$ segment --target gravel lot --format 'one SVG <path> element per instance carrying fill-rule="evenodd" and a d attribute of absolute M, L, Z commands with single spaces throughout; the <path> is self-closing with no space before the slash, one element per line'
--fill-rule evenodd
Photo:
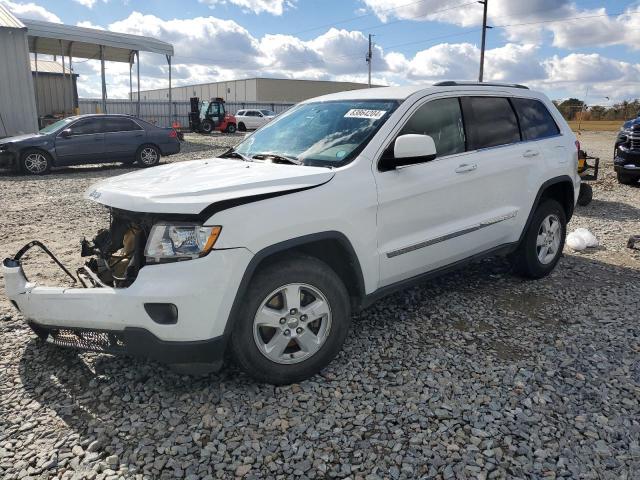
<path fill-rule="evenodd" d="M 602 179 L 594 185 L 594 201 L 589 207 L 579 207 L 569 229 L 586 226 L 597 235 L 602 247 L 583 254 L 566 253 L 552 276 L 538 282 L 524 281 L 510 274 L 506 262 L 492 259 L 384 299 L 357 316 L 343 353 L 320 375 L 299 385 L 276 387 L 257 384 L 230 365 L 218 375 L 194 378 L 179 375 L 156 363 L 94 354 L 83 354 L 39 344 L 4 296 L 0 295 L 0 478 L 293 478 L 558 478 L 640 478 L 640 252 L 625 248 L 627 236 L 640 233 L 640 188 L 617 185 L 610 161 L 614 132 L 592 132 L 581 136 L 582 147 L 603 159 Z M 91 237 L 107 218 L 102 208 L 82 199 L 83 190 L 98 179 L 130 171 L 118 165 L 64 169 L 39 179 L 0 174 L 0 256 L 8 256 L 32 238 L 44 239 L 66 264 L 80 265 L 78 242 L 83 235 Z M 207 157 L 240 138 L 218 135 L 213 137 L 189 136 L 181 154 L 168 161 Z M 33 254 L 27 274 L 44 283 L 64 280 L 42 255 Z"/>

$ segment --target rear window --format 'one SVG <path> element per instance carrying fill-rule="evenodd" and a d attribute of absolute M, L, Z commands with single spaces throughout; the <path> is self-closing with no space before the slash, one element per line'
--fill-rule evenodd
<path fill-rule="evenodd" d="M 521 140 L 517 119 L 514 111 L 508 99 L 501 97 L 462 97 L 463 111 L 468 138 L 468 145 L 470 150 L 485 148 L 515 143 Z"/>
<path fill-rule="evenodd" d="M 512 101 L 518 115 L 524 140 L 533 140 L 558 135 L 560 131 L 554 119 L 544 104 L 538 100 L 519 98 L 514 98 Z"/>

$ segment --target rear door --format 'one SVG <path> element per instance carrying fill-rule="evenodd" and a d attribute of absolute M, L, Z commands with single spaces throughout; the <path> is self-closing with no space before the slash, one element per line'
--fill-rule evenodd
<path fill-rule="evenodd" d="M 101 127 L 104 133 L 105 147 L 105 160 L 111 160 L 132 159 L 135 155 L 138 149 L 146 140 L 146 132 L 140 125 L 130 118 L 122 117 L 101 117 Z"/>
<path fill-rule="evenodd" d="M 104 157 L 104 135 L 100 129 L 101 128 L 99 120 L 102 117 L 89 117 L 78 120 L 67 128 L 71 131 L 71 136 L 65 137 L 60 133 L 56 136 L 55 145 L 57 159 L 57 163 L 61 165 L 67 165 L 85 163 L 96 163 L 101 161 Z"/>

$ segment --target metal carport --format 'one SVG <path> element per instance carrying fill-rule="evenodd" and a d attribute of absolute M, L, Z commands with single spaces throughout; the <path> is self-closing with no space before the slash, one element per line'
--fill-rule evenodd
<path fill-rule="evenodd" d="M 129 63 L 130 96 L 131 102 L 133 97 L 133 91 L 132 70 L 135 59 L 137 70 L 137 90 L 140 91 L 140 66 L 139 55 L 140 51 L 165 55 L 169 72 L 169 106 L 172 100 L 171 85 L 171 60 L 174 53 L 173 45 L 154 38 L 95 29 L 27 19 L 20 19 L 27 29 L 29 51 L 34 54 L 36 67 L 35 71 L 36 79 L 38 74 L 37 63 L 37 54 L 61 56 L 64 69 L 65 56 L 68 60 L 70 72 L 73 58 L 92 59 L 97 59 L 101 61 L 102 106 L 103 113 L 107 113 L 107 91 L 105 77 L 105 61 Z M 137 99 L 136 114 L 140 115 L 140 95 Z"/>

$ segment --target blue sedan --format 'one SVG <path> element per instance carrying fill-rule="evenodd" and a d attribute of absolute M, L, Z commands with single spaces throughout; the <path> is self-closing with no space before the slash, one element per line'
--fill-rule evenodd
<path fill-rule="evenodd" d="M 178 153 L 181 147 L 174 128 L 161 128 L 134 117 L 125 115 L 98 115 L 73 116 L 63 119 L 44 128 L 37 133 L 0 139 L 0 166 L 11 167 L 29 174 L 39 175 L 47 173 L 51 167 L 101 163 L 119 161 L 129 164 L 136 162 L 140 167 L 150 167 L 158 164 L 161 157 Z"/>

